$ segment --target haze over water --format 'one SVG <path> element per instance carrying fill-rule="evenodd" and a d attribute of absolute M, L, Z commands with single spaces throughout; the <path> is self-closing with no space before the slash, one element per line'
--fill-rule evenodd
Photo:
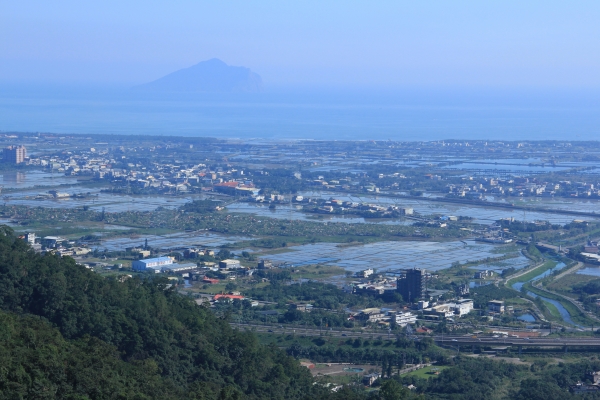
<path fill-rule="evenodd" d="M 456 88 L 442 89 L 346 90 L 304 90 L 290 89 L 270 90 L 256 94 L 210 94 L 140 93 L 125 87 L 39 86 L 5 85 L 0 92 L 0 131 L 73 133 L 80 134 L 108 134 L 198 136 L 229 138 L 312 139 L 333 140 L 398 140 L 402 141 L 451 139 L 522 140 L 597 140 L 600 129 L 600 96 L 592 91 L 470 89 Z"/>
<path fill-rule="evenodd" d="M 52 2 L 4 2 L 0 16 L 0 30 L 8 40 L 0 41 L 0 131 L 37 131 L 63 133 L 138 134 L 282 139 L 409 140 L 465 139 L 538 140 L 549 139 L 596 140 L 600 131 L 600 3 L 588 0 L 576 2 L 521 1 L 487 2 L 457 1 L 410 2 L 397 1 L 341 3 L 332 1 L 282 2 L 267 0 L 259 2 L 215 2 L 184 0 L 177 2 L 105 1 L 99 4 L 59 0 Z M 129 89 L 216 57 L 231 66 L 242 66 L 261 76 L 266 90 L 261 94 L 189 95 L 138 93 Z"/>

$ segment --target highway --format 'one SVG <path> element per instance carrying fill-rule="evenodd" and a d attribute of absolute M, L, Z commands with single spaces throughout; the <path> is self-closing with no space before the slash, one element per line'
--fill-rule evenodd
<path fill-rule="evenodd" d="M 579 337 L 557 338 L 531 337 L 533 338 L 496 337 L 482 336 L 474 337 L 476 336 L 441 335 L 439 336 L 434 336 L 434 340 L 437 344 L 444 345 L 451 345 L 458 346 L 462 345 L 477 346 L 517 346 L 540 347 L 574 346 L 579 347 L 600 347 L 600 338 L 583 338 Z"/>
<path fill-rule="evenodd" d="M 460 346 L 492 346 L 541 347 L 596 347 L 600 348 L 600 338 L 586 337 L 549 338 L 543 337 L 520 338 L 510 337 L 500 337 L 465 335 L 437 335 L 432 337 L 437 345 Z M 284 325 L 269 325 L 234 323 L 229 323 L 233 327 L 242 330 L 250 330 L 259 333 L 282 334 L 291 334 L 309 336 L 319 336 L 324 335 L 334 337 L 345 338 L 375 338 L 379 337 L 392 339 L 396 336 L 385 331 L 360 331 L 311 328 L 305 328 L 296 326 L 292 327 Z"/>
<path fill-rule="evenodd" d="M 242 330 L 251 330 L 260 333 L 285 334 L 292 334 L 310 336 L 318 336 L 325 335 L 335 337 L 355 337 L 368 338 L 373 337 L 375 338 L 380 336 L 393 338 L 396 336 L 385 331 L 356 331 L 340 329 L 324 328 L 322 330 L 318 328 L 306 328 L 297 326 L 275 325 L 248 324 L 244 323 L 232 323 L 229 324 L 234 328 Z"/>

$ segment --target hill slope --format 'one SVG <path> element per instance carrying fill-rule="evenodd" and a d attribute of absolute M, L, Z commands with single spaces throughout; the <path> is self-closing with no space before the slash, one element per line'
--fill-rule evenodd
<path fill-rule="evenodd" d="M 229 66 L 221 60 L 215 58 L 197 64 L 191 67 L 179 70 L 167 75 L 152 82 L 143 85 L 137 86 L 133 89 L 139 90 L 168 92 L 257 92 L 262 90 L 262 82 L 261 77 L 257 74 L 252 72 L 249 68 Z"/>
<path fill-rule="evenodd" d="M 0 226 L 0 308 L 11 327 L 0 331 L 0 355 L 4 358 L 14 346 L 22 355 L 13 360 L 8 372 L 0 375 L 0 385 L 15 391 L 6 398 L 18 398 L 17 391 L 35 388 L 35 381 L 23 377 L 21 384 L 15 386 L 16 377 L 27 364 L 44 366 L 45 360 L 34 360 L 38 353 L 25 349 L 21 336 L 34 336 L 39 332 L 58 344 L 48 349 L 55 357 L 52 362 L 60 366 L 69 365 L 69 358 L 81 354 L 85 355 L 100 354 L 95 361 L 125 371 L 121 379 L 134 380 L 121 388 L 107 371 L 106 380 L 88 378 L 88 388 L 81 389 L 79 378 L 70 379 L 67 367 L 58 368 L 67 378 L 39 375 L 46 387 L 62 384 L 66 392 L 84 393 L 88 396 L 76 398 L 133 398 L 94 394 L 102 389 L 108 393 L 110 389 L 136 392 L 139 398 L 167 398 L 160 393 L 176 387 L 171 393 L 177 398 L 201 399 L 234 398 L 254 399 L 279 398 L 291 399 L 322 398 L 308 371 L 278 349 L 260 345 L 254 335 L 232 330 L 226 321 L 216 318 L 212 313 L 166 287 L 166 281 L 161 279 L 130 279 L 123 283 L 104 278 L 76 264 L 72 258 L 36 254 L 6 226 Z M 89 375 L 105 376 L 92 365 L 87 370 Z M 146 381 L 150 392 L 136 389 Z"/>

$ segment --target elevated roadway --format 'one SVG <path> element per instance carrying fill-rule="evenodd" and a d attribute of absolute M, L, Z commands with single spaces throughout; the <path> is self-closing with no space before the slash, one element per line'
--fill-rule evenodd
<path fill-rule="evenodd" d="M 462 346 L 475 347 L 515 347 L 520 349 L 524 347 L 553 348 L 566 349 L 570 347 L 585 348 L 600 348 L 600 338 L 584 337 L 551 338 L 543 337 L 531 337 L 527 338 L 460 335 L 434 335 L 433 339 L 437 345 L 458 347 Z M 369 331 L 324 329 L 281 325 L 266 325 L 231 322 L 231 327 L 243 330 L 250 330 L 258 333 L 275 334 L 289 334 L 309 336 L 326 336 L 344 338 L 375 338 L 379 337 L 392 339 L 396 336 L 387 331 Z"/>
<path fill-rule="evenodd" d="M 364 331 L 326 328 L 320 329 L 317 327 L 306 327 L 283 325 L 267 325 L 243 323 L 237 323 L 231 322 L 230 325 L 234 328 L 242 330 L 251 330 L 258 333 L 287 334 L 291 334 L 309 336 L 319 336 L 323 335 L 335 337 L 374 338 L 381 336 L 383 338 L 393 338 L 396 336 L 387 331 Z"/>
<path fill-rule="evenodd" d="M 568 347 L 587 348 L 596 348 L 600 349 L 600 338 L 594 338 L 590 337 L 586 338 L 578 337 L 556 338 L 550 338 L 534 337 L 526 338 L 504 337 L 474 336 L 442 335 L 432 337 L 437 345 L 444 346 L 451 346 L 458 347 L 462 346 L 479 347 L 488 347 L 492 346 L 499 347 L 514 347 L 518 348 L 520 353 L 523 347 L 552 348 L 560 348 L 568 351 Z"/>

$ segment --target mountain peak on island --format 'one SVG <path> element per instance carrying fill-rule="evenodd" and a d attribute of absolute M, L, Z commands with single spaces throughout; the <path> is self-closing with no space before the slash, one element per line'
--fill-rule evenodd
<path fill-rule="evenodd" d="M 258 92 L 262 90 L 262 80 L 260 76 L 249 69 L 245 67 L 230 66 L 221 60 L 216 58 L 201 62 L 193 66 L 176 71 L 149 83 L 137 86 L 133 89 L 149 91 L 164 92 Z"/>

